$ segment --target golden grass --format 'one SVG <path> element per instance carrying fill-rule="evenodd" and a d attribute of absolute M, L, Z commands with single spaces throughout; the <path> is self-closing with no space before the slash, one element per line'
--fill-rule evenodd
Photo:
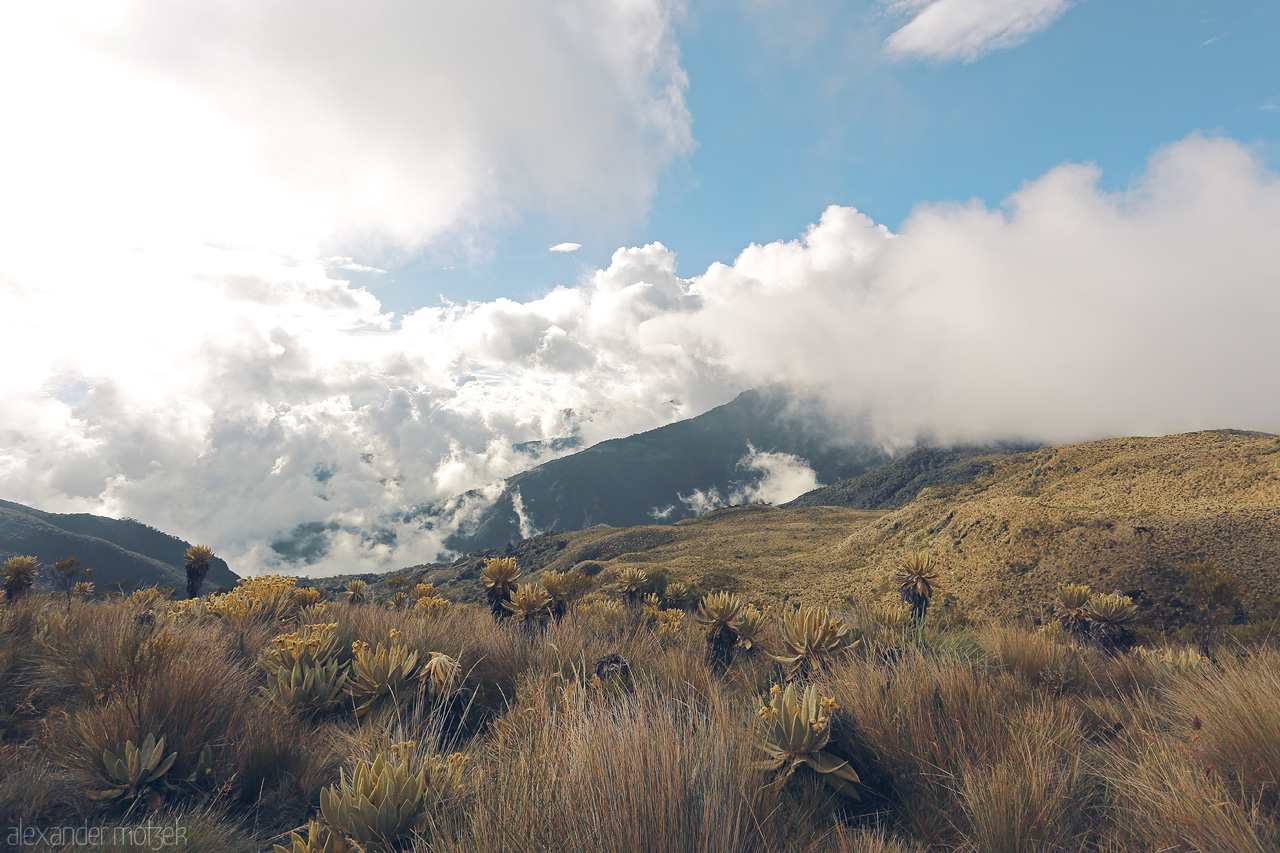
<path fill-rule="evenodd" d="M 1280 455 L 1276 436 L 1236 434 L 1216 431 L 1148 438 L 1125 438 L 1046 448 L 998 461 L 992 473 L 959 488 L 923 491 L 912 503 L 859 530 L 825 554 L 828 562 L 854 577 L 862 594 L 873 595 L 886 586 L 900 552 L 929 547 L 940 561 L 940 589 L 957 597 L 966 609 L 994 617 L 1039 611 L 1050 601 L 1057 582 L 1086 582 L 1099 591 L 1142 589 L 1156 602 L 1176 591 L 1178 568 L 1210 557 L 1238 578 L 1247 608 L 1280 593 L 1280 576 L 1271 557 L 1280 547 Z"/>
<path fill-rule="evenodd" d="M 1098 592 L 1139 590 L 1138 604 L 1148 624 L 1176 626 L 1195 616 L 1178 569 L 1209 558 L 1237 578 L 1246 610 L 1280 594 L 1280 573 L 1270 556 L 1280 550 L 1280 447 L 1276 436 L 1202 432 L 1151 438 L 1125 438 L 1048 448 L 1007 457 L 968 485 L 926 490 L 899 511 L 883 512 L 831 507 L 782 509 L 762 505 L 724 509 L 678 523 L 619 529 L 604 526 L 558 535 L 564 547 L 546 569 L 564 572 L 584 564 L 606 585 L 628 568 L 639 568 L 710 591 L 724 588 L 757 603 L 786 599 L 800 603 L 844 606 L 853 601 L 895 601 L 894 572 L 903 553 L 924 548 L 935 557 L 939 572 L 934 619 L 952 611 L 994 619 L 1048 614 L 1058 582 L 1088 583 Z M 425 576 L 451 597 L 475 597 L 475 583 L 458 582 L 450 569 L 435 569 Z"/>
<path fill-rule="evenodd" d="M 335 605 L 311 613 L 336 620 L 343 643 L 385 641 L 393 630 L 423 658 L 438 650 L 462 662 L 464 690 L 455 701 L 435 702 L 421 689 L 402 692 L 358 720 L 348 707 L 316 718 L 289 718 L 259 695 L 265 672 L 253 656 L 258 634 L 293 630 L 292 621 L 241 630 L 214 616 L 184 615 L 142 624 L 128 601 L 63 605 L 45 594 L 0 609 L 0 633 L 12 662 L 0 683 L 0 702 L 21 718 L 0 742 L 0 831 L 16 820 L 43 827 L 71 821 L 107 826 L 176 819 L 216 850 L 265 850 L 317 814 L 320 788 L 334 784 L 341 768 L 399 741 L 413 740 L 418 761 L 459 752 L 459 785 L 433 791 L 426 830 L 402 849 L 418 851 L 745 851 L 763 853 L 1084 850 L 1268 850 L 1280 839 L 1275 767 L 1280 763 L 1280 653 L 1264 647 L 1245 654 L 1218 648 L 1219 663 L 1191 673 L 1169 673 L 1138 653 L 1112 658 L 1012 624 L 898 633 L 880 631 L 864 607 L 837 613 L 871 638 L 819 676 L 820 692 L 836 700 L 828 752 L 850 762 L 862 779 L 859 802 L 844 798 L 803 767 L 787 781 L 760 767 L 758 708 L 783 671 L 766 653 L 739 650 L 722 678 L 706 667 L 703 630 L 687 618 L 668 631 L 637 607 L 602 631 L 573 613 L 535 635 L 493 621 L 486 608 L 453 606 L 434 616 L 380 607 Z M 164 735 L 182 770 L 150 800 L 89 801 L 83 792 L 101 784 L 100 752 L 149 733 Z M 596 662 L 617 653 L 630 664 L 630 680 L 598 681 Z M 181 782 L 206 745 L 214 756 L 208 779 Z M 775 616 L 758 639 L 763 651 L 781 652 Z"/>

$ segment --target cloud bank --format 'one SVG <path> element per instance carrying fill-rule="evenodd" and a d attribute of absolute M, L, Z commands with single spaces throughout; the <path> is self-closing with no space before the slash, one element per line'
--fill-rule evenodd
<path fill-rule="evenodd" d="M 747 473 L 746 478 L 734 483 L 724 492 L 715 487 L 706 490 L 694 489 L 687 495 L 677 495 L 688 512 L 698 515 L 723 507 L 762 503 L 777 505 L 791 500 L 822 485 L 818 482 L 816 474 L 804 459 L 788 453 L 760 451 L 748 442 L 747 452 L 737 463 L 737 467 Z M 653 508 L 649 513 L 658 521 L 663 521 L 671 516 L 676 507 Z"/>
<path fill-rule="evenodd" d="M 1067 11 L 1072 0 L 888 0 L 889 12 L 910 14 L 912 19 L 888 37 L 884 47 L 891 56 L 971 62 L 992 51 L 1013 47 L 1046 29 Z"/>
<path fill-rule="evenodd" d="M 644 215 L 663 169 L 692 146 L 686 87 L 673 28 L 682 6 L 671 0 L 600 3 L 589 0 L 432 4 L 393 0 L 370 7 L 338 2 L 188 2 L 73 2 L 8 7 L 0 12 L 0 78 L 14 129 L 3 141 L 4 227 L 34 260 L 65 252 L 68 235 L 89 241 L 82 254 L 129 250 L 173 257 L 188 271 L 209 250 L 257 250 L 292 260 L 332 255 L 393 261 L 424 247 L 455 254 L 484 253 L 486 231 L 531 215 L 565 223 L 633 223 Z"/>
<path fill-rule="evenodd" d="M 573 435 L 588 444 L 697 414 L 749 387 L 781 382 L 821 393 L 835 412 L 897 448 L 923 437 L 946 441 L 1029 438 L 1056 442 L 1223 427 L 1280 431 L 1280 399 L 1273 392 L 1280 355 L 1280 181 L 1249 148 L 1231 140 L 1192 136 L 1155 153 L 1143 175 L 1123 193 L 1102 191 L 1094 166 L 1067 163 L 1028 183 L 995 209 L 976 202 L 921 205 L 894 233 L 850 207 L 830 207 L 799 239 L 750 246 L 735 260 L 686 279 L 676 274 L 676 253 L 659 243 L 617 250 L 609 266 L 540 299 L 428 307 L 401 318 L 385 315 L 370 294 L 334 278 L 333 264 L 263 253 L 250 247 L 204 246 L 179 259 L 142 252 L 68 252 L 34 263 L 1 228 L 0 321 L 9 359 L 0 384 L 0 477 L 5 497 L 45 508 L 128 515 L 214 547 L 240 572 L 292 567 L 273 544 L 307 522 L 328 548 L 310 572 L 390 569 L 434 558 L 450 524 L 497 496 L 495 488 L 451 503 L 447 499 L 548 459 L 513 445 Z M 765 484 L 799 483 L 799 461 L 757 459 Z M 51 285 L 45 269 L 82 273 L 76 288 Z M 450 511 L 408 519 L 408 509 L 435 501 Z"/>

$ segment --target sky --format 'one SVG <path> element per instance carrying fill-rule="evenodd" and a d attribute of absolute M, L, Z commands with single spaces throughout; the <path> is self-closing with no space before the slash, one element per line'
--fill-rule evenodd
<path fill-rule="evenodd" d="M 512 445 L 573 435 L 589 444 L 693 416 L 764 383 L 805 389 L 890 449 L 917 442 L 1017 438 L 1059 442 L 1226 427 L 1280 432 L 1280 51 L 1280 5 L 1268 0 L 791 0 L 535 0 L 461 3 L 97 0 L 0 7 L 0 341 L 0 497 L 47 509 L 132 517 L 215 550 L 241 572 L 294 571 L 269 545 L 301 523 L 329 523 L 329 552 L 308 573 L 387 570 L 436 558 L 443 534 L 395 522 L 405 509 L 492 485 L 541 459 Z M 361 532 L 391 523 L 394 540 Z"/>

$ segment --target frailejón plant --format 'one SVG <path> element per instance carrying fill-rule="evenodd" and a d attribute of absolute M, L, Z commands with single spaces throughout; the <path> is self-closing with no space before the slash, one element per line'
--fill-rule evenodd
<path fill-rule="evenodd" d="M 920 622 L 925 618 L 933 593 L 932 582 L 937 578 L 933 555 L 924 551 L 915 551 L 902 558 L 899 564 L 896 580 L 902 600 L 910 607 L 912 618 Z"/>
<path fill-rule="evenodd" d="M 356 702 L 355 717 L 361 717 L 368 713 L 382 698 L 399 692 L 407 682 L 417 676 L 417 652 L 409 649 L 401 641 L 401 633 L 393 628 L 390 633 L 390 646 L 379 643 L 374 650 L 366 643 L 357 640 L 352 646 L 351 675 L 346 689 Z"/>
<path fill-rule="evenodd" d="M 647 575 L 643 570 L 633 566 L 623 569 L 619 575 L 619 588 L 623 599 L 627 606 L 634 607 L 638 606 L 643 596 L 647 580 Z"/>
<path fill-rule="evenodd" d="M 807 679 L 819 672 L 828 670 L 838 657 L 861 643 L 861 638 L 853 636 L 853 630 L 840 619 L 832 616 L 826 608 L 806 606 L 783 612 L 779 628 L 785 653 L 770 656 L 785 666 L 790 680 Z"/>
<path fill-rule="evenodd" d="M 735 594 L 728 592 L 717 592 L 703 599 L 695 618 L 706 630 L 706 657 L 709 667 L 718 674 L 724 672 L 732 662 L 733 649 L 738 640 L 737 624 L 745 607 L 744 602 Z"/>
<path fill-rule="evenodd" d="M 759 746 L 769 757 L 758 764 L 761 769 L 780 772 L 779 782 L 786 780 L 802 767 L 808 767 L 820 774 L 821 779 L 844 795 L 859 800 L 861 795 L 855 786 L 861 779 L 848 762 L 823 750 L 830 740 L 830 714 L 839 708 L 832 699 L 819 696 L 817 687 L 811 684 L 799 695 L 792 683 L 783 688 L 772 685 L 769 699 L 758 711 L 764 733 Z"/>
<path fill-rule="evenodd" d="M 486 597 L 489 603 L 491 612 L 495 619 L 506 618 L 511 613 L 504 605 L 511 597 L 518 585 L 521 574 L 514 557 L 505 558 L 486 558 L 482 574 L 484 578 L 486 590 Z"/>
<path fill-rule="evenodd" d="M 425 767 L 415 768 L 414 742 L 409 741 L 378 752 L 372 761 L 358 761 L 349 778 L 343 770 L 338 783 L 321 790 L 321 817 L 330 828 L 366 848 L 373 846 L 393 848 L 424 827 L 429 816 Z"/>
<path fill-rule="evenodd" d="M 521 627 L 531 632 L 545 625 L 551 616 L 551 597 L 541 585 L 530 583 L 520 584 L 510 600 L 504 602 L 503 607 L 510 612 L 513 621 Z"/>
<path fill-rule="evenodd" d="M 88 797 L 95 800 L 128 797 L 146 799 L 151 807 L 157 806 L 160 801 L 159 789 L 165 776 L 173 766 L 178 756 L 177 751 L 165 755 L 166 738 L 162 736 L 157 740 L 152 734 L 148 734 L 139 747 L 131 740 L 113 750 L 104 750 L 100 768 L 107 779 L 107 787 L 85 792 Z"/>
<path fill-rule="evenodd" d="M 187 584 L 187 598 L 198 598 L 210 566 L 215 556 L 212 549 L 204 545 L 196 545 L 188 548 L 184 555 Z"/>
<path fill-rule="evenodd" d="M 6 561 L 3 565 L 4 589 L 9 600 L 18 600 L 26 594 L 34 584 L 40 564 L 35 556 L 15 556 Z"/>
<path fill-rule="evenodd" d="M 1088 622 L 1087 609 L 1091 596 L 1090 588 L 1086 585 L 1060 583 L 1057 587 L 1058 604 L 1057 615 L 1062 626 L 1072 637 L 1085 637 L 1088 632 Z"/>

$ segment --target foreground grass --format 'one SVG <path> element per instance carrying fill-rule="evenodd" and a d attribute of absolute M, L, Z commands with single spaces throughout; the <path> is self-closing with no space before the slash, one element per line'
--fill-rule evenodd
<path fill-rule="evenodd" d="M 758 767 L 761 699 L 783 675 L 767 654 L 738 651 L 726 674 L 715 677 L 704 663 L 704 637 L 692 620 L 589 605 L 538 632 L 494 622 L 486 609 L 450 606 L 433 613 L 328 603 L 301 612 L 287 602 L 236 618 L 147 598 L 80 602 L 33 596 L 0 606 L 0 834 L 21 826 L 46 829 L 46 849 L 78 849 L 47 834 L 58 825 L 124 830 L 105 849 L 149 849 L 143 826 L 180 831 L 189 850 L 267 850 L 317 815 L 322 789 L 349 777 L 355 764 L 406 740 L 418 763 L 453 754 L 451 775 L 433 778 L 429 819 L 399 846 L 416 851 L 1047 851 L 1266 851 L 1280 848 L 1280 653 L 1266 646 L 1217 649 L 1216 661 L 1183 671 L 1139 653 L 1112 657 L 1052 633 L 1005 625 L 914 633 L 887 630 L 859 610 L 837 614 L 864 634 L 862 643 L 816 680 L 820 693 L 835 700 L 829 752 L 850 762 L 861 778 L 860 801 L 840 795 L 805 767 L 785 781 Z M 262 659 L 276 635 L 295 629 L 299 619 L 337 624 L 334 639 L 345 658 L 352 643 L 398 643 L 424 660 L 437 651 L 462 663 L 462 690 L 441 701 L 416 680 L 398 685 L 358 719 L 351 699 L 322 714 L 287 713 L 268 696 Z M 103 800 L 88 795 L 112 788 L 101 757 L 150 736 L 163 737 L 174 764 L 160 777 Z M 596 677 L 596 662 L 613 653 L 627 659 L 630 677 Z M 777 650 L 775 629 L 767 628 L 758 645 Z"/>

